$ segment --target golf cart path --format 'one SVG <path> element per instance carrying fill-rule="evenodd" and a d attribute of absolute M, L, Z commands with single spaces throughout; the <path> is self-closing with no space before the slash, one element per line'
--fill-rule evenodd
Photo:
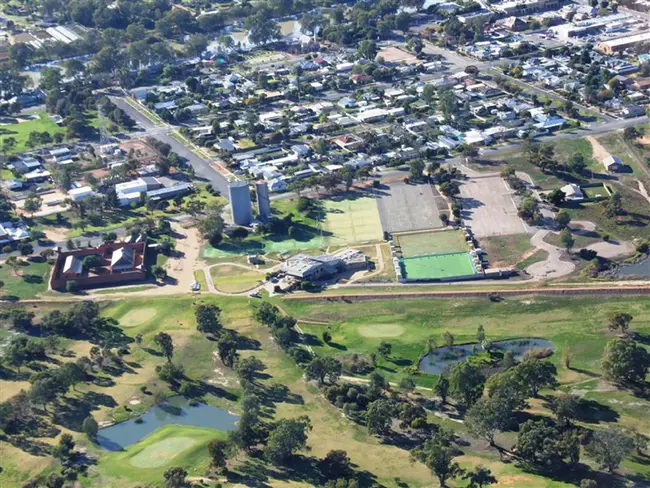
<path fill-rule="evenodd" d="M 548 255 L 547 259 L 543 261 L 535 263 L 526 268 L 526 272 L 536 280 L 550 279 L 565 276 L 574 271 L 575 265 L 571 262 L 562 260 L 562 255 L 564 251 L 560 248 L 544 241 L 544 238 L 552 231 L 548 230 L 540 230 L 532 236 L 530 242 L 534 247 L 547 251 Z"/>

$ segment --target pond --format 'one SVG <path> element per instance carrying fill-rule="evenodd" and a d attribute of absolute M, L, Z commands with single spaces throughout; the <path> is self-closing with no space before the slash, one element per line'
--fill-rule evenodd
<path fill-rule="evenodd" d="M 481 346 L 477 343 L 471 343 L 467 344 L 462 344 L 449 347 L 446 346 L 434 349 L 421 359 L 419 365 L 419 369 L 428 373 L 435 374 L 440 374 L 447 368 L 459 362 L 463 361 L 470 356 L 482 351 Z M 511 350 L 516 360 L 521 360 L 527 351 L 533 349 L 554 349 L 552 342 L 548 340 L 535 338 L 520 338 L 498 341 L 494 341 L 492 344 L 495 349 L 500 349 L 504 351 Z"/>
<path fill-rule="evenodd" d="M 641 277 L 646 278 L 650 277 L 650 256 L 635 263 L 622 265 L 616 270 L 616 276 L 623 277 Z"/>
<path fill-rule="evenodd" d="M 98 437 L 98 444 L 103 448 L 110 451 L 119 451 L 137 442 L 151 433 L 161 426 L 169 424 L 177 424 L 209 428 L 224 431 L 233 430 L 239 417 L 223 409 L 203 403 L 190 407 L 189 400 L 181 396 L 173 396 L 162 404 L 151 408 L 141 418 L 142 422 L 131 419 L 99 430 Z"/>

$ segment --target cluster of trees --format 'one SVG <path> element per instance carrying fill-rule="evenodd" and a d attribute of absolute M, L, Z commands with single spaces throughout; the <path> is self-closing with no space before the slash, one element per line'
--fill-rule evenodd
<path fill-rule="evenodd" d="M 299 338 L 297 333 L 294 328 L 296 323 L 296 319 L 287 315 L 283 315 L 277 307 L 266 302 L 262 302 L 255 312 L 255 319 L 262 324 L 270 328 L 272 336 L 276 343 L 300 364 L 304 364 L 311 359 L 310 354 L 303 348 L 297 345 Z"/>

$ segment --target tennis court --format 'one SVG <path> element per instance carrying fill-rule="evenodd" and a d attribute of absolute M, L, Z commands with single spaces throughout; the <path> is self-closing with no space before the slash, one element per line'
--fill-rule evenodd
<path fill-rule="evenodd" d="M 323 201 L 326 211 L 323 227 L 324 233 L 327 237 L 325 239 L 328 245 L 340 245 L 367 242 L 381 240 L 383 236 L 377 204 L 374 198 L 368 197 L 359 197 L 355 198 L 346 198 L 338 200 L 327 200 Z"/>
<path fill-rule="evenodd" d="M 455 253 L 439 254 L 406 258 L 400 258 L 400 264 L 402 268 L 402 273 L 407 280 L 430 280 L 473 275 L 477 273 L 469 253 L 465 252 L 453 252 Z"/>
<path fill-rule="evenodd" d="M 426 255 L 465 252 L 469 250 L 468 245 L 462 233 L 456 230 L 448 231 L 436 231 L 408 234 L 394 234 L 393 238 L 401 249 L 403 256 L 407 258 Z"/>

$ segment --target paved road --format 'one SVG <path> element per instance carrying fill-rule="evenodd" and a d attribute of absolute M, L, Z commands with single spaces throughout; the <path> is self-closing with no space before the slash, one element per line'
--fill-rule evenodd
<path fill-rule="evenodd" d="M 197 155 L 169 134 L 172 129 L 169 127 L 157 127 L 154 123 L 121 97 L 111 96 L 110 100 L 137 122 L 144 130 L 149 131 L 149 135 L 154 138 L 171 146 L 172 150 L 191 164 L 197 177 L 211 184 L 226 198 L 228 198 L 228 181 L 226 177 L 210 166 L 209 161 Z"/>

